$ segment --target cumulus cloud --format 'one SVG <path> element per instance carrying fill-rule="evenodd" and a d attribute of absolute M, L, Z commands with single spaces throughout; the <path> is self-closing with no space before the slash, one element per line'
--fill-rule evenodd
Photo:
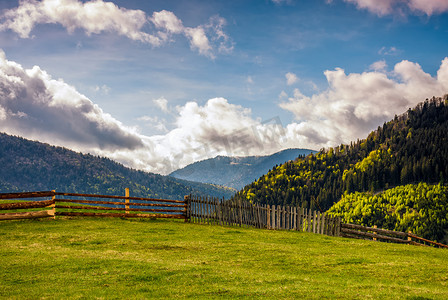
<path fill-rule="evenodd" d="M 403 61 L 395 65 L 392 71 L 386 73 L 384 64 L 377 62 L 378 67 L 366 72 L 347 74 L 340 68 L 324 72 L 329 85 L 327 90 L 308 97 L 302 94 L 299 89 L 294 89 L 294 95 L 289 96 L 283 91 L 280 96 L 281 107 L 293 113 L 296 119 L 293 123 L 284 125 L 278 117 L 265 121 L 253 117 L 250 109 L 230 103 L 226 98 L 212 98 L 202 105 L 192 101 L 172 109 L 175 119 L 168 131 L 165 120 L 153 115 L 142 116 L 139 120 L 159 130 L 161 135 L 145 136 L 138 133 L 137 129 L 125 126 L 62 80 L 56 80 L 37 66 L 27 70 L 17 63 L 6 60 L 4 53 L 0 51 L 0 131 L 111 158 L 134 168 L 165 174 L 198 160 L 224 155 L 240 156 L 269 154 L 286 148 L 301 147 L 314 149 L 346 143 L 364 137 L 373 129 L 428 97 L 445 95 L 448 90 L 448 58 L 444 59 L 435 77 L 423 71 L 417 63 Z M 164 97 L 153 101 L 161 110 L 168 109 L 168 102 Z"/>
<path fill-rule="evenodd" d="M 394 13 L 395 12 L 403 12 L 403 9 L 406 9 L 418 14 L 423 13 L 429 16 L 436 14 L 444 13 L 448 11 L 448 2 L 444 0 L 343 0 L 346 2 L 355 4 L 359 9 L 366 9 L 371 12 L 379 16 L 382 16 Z"/>
<path fill-rule="evenodd" d="M 371 72 L 346 74 L 342 68 L 324 72 L 330 87 L 326 91 L 308 97 L 304 95 L 297 89 L 289 100 L 280 104 L 281 107 L 292 112 L 299 123 L 287 125 L 289 135 L 304 138 L 310 145 L 331 146 L 365 137 L 369 132 L 384 122 L 393 118 L 395 114 L 400 114 L 427 98 L 434 96 L 442 96 L 448 92 L 448 58 L 444 58 L 436 77 L 424 72 L 419 64 L 404 60 L 395 65 L 393 71 L 389 75 L 384 72 L 385 66 L 383 62 L 375 63 Z"/>
<path fill-rule="evenodd" d="M 299 80 L 299 79 L 296 74 L 289 72 L 285 74 L 286 81 L 287 85 L 292 85 L 298 82 Z"/>
<path fill-rule="evenodd" d="M 214 58 L 216 52 L 222 53 L 233 49 L 232 42 L 223 30 L 225 19 L 216 16 L 211 17 L 208 23 L 192 28 L 183 26 L 182 21 L 172 12 L 164 10 L 155 13 L 149 18 L 144 11 L 121 8 L 111 2 L 105 2 L 101 0 L 82 2 L 78 0 L 45 0 L 41 1 L 31 0 L 28 1 L 21 1 L 18 7 L 4 11 L 1 17 L 0 31 L 11 30 L 15 32 L 22 38 L 29 38 L 33 28 L 39 24 L 59 24 L 66 28 L 69 33 L 73 33 L 76 29 L 81 29 L 88 35 L 106 32 L 118 34 L 133 40 L 149 44 L 153 46 L 160 46 L 172 39 L 173 35 L 183 35 L 189 40 L 191 48 L 206 56 Z M 142 30 L 148 23 L 156 28 L 156 32 L 149 33 Z"/>
<path fill-rule="evenodd" d="M 122 148 L 131 150 L 145 146 L 140 137 L 131 129 L 124 126 L 110 115 L 105 113 L 89 99 L 61 80 L 55 80 L 48 74 L 37 66 L 30 69 L 24 69 L 21 65 L 7 60 L 3 51 L 0 51 L 0 127 L 3 131 L 32 138 L 39 138 L 44 136 L 46 141 L 57 144 L 65 144 L 75 148 L 103 150 L 107 151 Z"/>
<path fill-rule="evenodd" d="M 177 116 L 173 131 L 168 131 L 164 120 L 154 116 L 143 116 L 139 120 L 146 123 L 164 133 L 164 135 L 146 136 L 139 134 L 136 129 L 127 127 L 102 110 L 89 99 L 61 80 L 56 80 L 38 66 L 28 69 L 15 62 L 7 60 L 4 53 L 0 51 L 0 130 L 15 135 L 98 155 L 106 156 L 138 169 L 166 174 L 197 160 L 213 157 L 220 154 L 231 155 L 252 155 L 268 153 L 281 149 L 281 143 L 284 133 L 280 121 L 264 122 L 252 119 L 250 109 L 229 103 L 225 98 L 209 99 L 203 107 L 195 102 L 189 102 L 182 106 L 177 106 Z M 168 102 L 164 97 L 153 101 L 163 110 L 168 110 Z"/>

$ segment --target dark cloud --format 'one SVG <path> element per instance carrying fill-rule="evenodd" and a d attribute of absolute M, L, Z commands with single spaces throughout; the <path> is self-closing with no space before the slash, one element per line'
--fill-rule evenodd
<path fill-rule="evenodd" d="M 125 127 L 109 115 L 104 113 L 100 108 L 87 98 L 79 93 L 72 87 L 61 81 L 54 80 L 45 72 L 36 66 L 31 69 L 26 70 L 16 63 L 6 60 L 4 53 L 0 54 L 0 108 L 1 112 L 0 125 L 1 130 L 27 137 L 43 139 L 58 144 L 74 145 L 78 148 L 97 148 L 101 150 L 128 149 L 132 150 L 143 146 L 141 138 L 138 134 Z"/>

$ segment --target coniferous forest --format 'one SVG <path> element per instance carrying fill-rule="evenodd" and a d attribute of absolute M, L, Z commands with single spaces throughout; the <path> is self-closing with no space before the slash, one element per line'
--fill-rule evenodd
<path fill-rule="evenodd" d="M 128 168 L 107 158 L 86 154 L 78 153 L 62 147 L 58 147 L 0 133 L 0 192 L 44 191 L 53 189 L 63 192 L 84 193 L 114 195 L 123 195 L 125 188 L 130 188 L 131 196 L 175 199 L 179 200 L 190 193 L 202 195 L 209 195 L 219 197 L 229 197 L 234 193 L 233 189 L 201 183 L 193 182 L 136 170 Z"/>
<path fill-rule="evenodd" d="M 238 192 L 234 197 L 257 203 L 265 204 L 298 205 L 322 211 L 326 211 L 341 199 L 348 201 L 343 196 L 357 192 L 372 195 L 397 186 L 422 182 L 431 184 L 446 183 L 448 179 L 448 95 L 443 98 L 432 98 L 421 103 L 414 108 L 384 124 L 369 134 L 366 139 L 322 150 L 315 154 L 308 155 L 275 167 L 268 173 Z M 425 233 L 425 236 L 440 239 L 444 233 L 431 230 L 431 234 Z M 407 226 L 396 226 L 396 221 L 393 226 L 387 226 L 391 229 L 402 229 Z M 359 221 L 365 225 L 381 225 L 367 222 Z M 345 218 L 346 222 L 353 221 L 353 217 Z M 339 214 L 343 217 L 342 211 L 338 210 Z M 422 225 L 416 223 L 415 228 Z M 445 213 L 444 218 L 448 219 Z"/>

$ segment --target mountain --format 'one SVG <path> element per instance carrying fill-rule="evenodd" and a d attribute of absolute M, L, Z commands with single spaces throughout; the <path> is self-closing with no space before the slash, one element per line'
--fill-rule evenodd
<path fill-rule="evenodd" d="M 0 133 L 0 192 L 36 191 L 51 190 L 66 192 L 118 195 L 124 194 L 125 188 L 129 188 L 131 196 L 176 199 L 181 199 L 189 193 L 229 198 L 235 191 L 228 188 L 178 179 L 131 169 L 109 159 L 75 152 L 65 148 L 52 146 L 42 143 Z"/>
<path fill-rule="evenodd" d="M 448 95 L 443 98 L 433 98 L 421 103 L 414 108 L 388 122 L 369 134 L 367 138 L 353 142 L 349 145 L 342 145 L 322 150 L 318 153 L 286 163 L 275 168 L 237 193 L 234 197 L 264 204 L 301 205 L 326 211 L 346 193 L 361 192 L 374 192 L 396 186 L 419 182 L 434 183 L 447 182 L 448 178 Z"/>
<path fill-rule="evenodd" d="M 170 174 L 171 177 L 199 182 L 216 184 L 233 188 L 240 189 L 254 180 L 266 173 L 275 166 L 295 159 L 300 156 L 305 156 L 311 153 L 316 153 L 316 151 L 304 149 L 287 149 L 271 155 L 267 156 L 230 157 L 226 156 L 219 156 L 191 164 L 181 169 L 175 171 Z"/>

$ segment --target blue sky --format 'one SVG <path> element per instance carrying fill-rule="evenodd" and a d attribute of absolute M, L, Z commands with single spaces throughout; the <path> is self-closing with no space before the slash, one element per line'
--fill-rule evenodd
<path fill-rule="evenodd" d="M 427 98 L 448 94 L 448 0 L 359 0 L 157 1 L 110 1 L 46 0 L 42 1 L 0 1 L 0 47 L 4 52 L 0 73 L 0 131 L 67 147 L 76 150 L 110 157 L 133 167 L 164 174 L 194 161 L 220 155 L 251 155 L 268 154 L 290 147 L 319 149 L 362 138 L 381 124 Z"/>

